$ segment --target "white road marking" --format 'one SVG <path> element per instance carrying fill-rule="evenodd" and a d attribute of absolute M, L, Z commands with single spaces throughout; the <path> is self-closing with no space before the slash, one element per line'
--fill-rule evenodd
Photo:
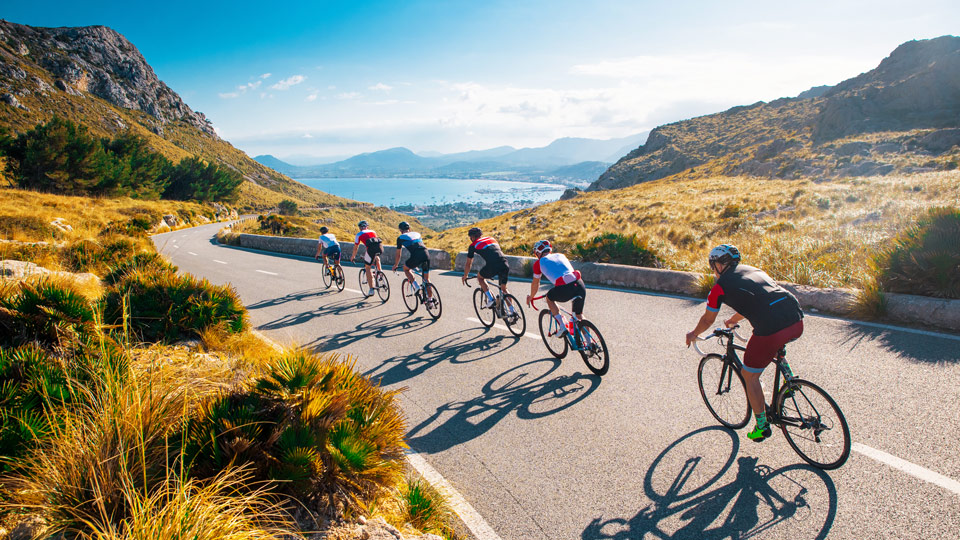
<path fill-rule="evenodd" d="M 359 294 L 364 294 L 362 291 L 349 288 L 346 288 L 343 290 Z"/>
<path fill-rule="evenodd" d="M 501 540 L 501 538 L 484 519 L 459 493 L 455 488 L 418 453 L 411 451 L 407 456 L 408 461 L 423 477 L 427 481 L 442 492 L 447 498 L 452 509 L 459 517 L 477 540 Z"/>
<path fill-rule="evenodd" d="M 226 262 L 214 259 L 213 261 L 220 264 L 229 264 Z"/>
<path fill-rule="evenodd" d="M 175 249 L 179 249 L 181 247 L 176 245 L 175 245 L 171 246 Z"/>
<path fill-rule="evenodd" d="M 261 270 L 257 269 L 256 272 L 262 273 L 264 274 L 276 276 L 278 275 L 277 273 Z"/>
<path fill-rule="evenodd" d="M 539 341 L 540 337 L 538 334 L 533 334 L 529 332 L 523 333 L 523 337 L 531 338 Z M 509 328 L 504 325 L 498 324 L 494 324 L 493 327 L 509 332 Z M 467 317 L 466 320 L 482 324 L 478 318 L 472 317 Z"/>
<path fill-rule="evenodd" d="M 197 254 L 193 252 L 189 252 L 188 250 L 188 254 L 195 256 L 197 256 Z"/>
<path fill-rule="evenodd" d="M 912 463 L 890 454 L 859 443 L 852 443 L 852 450 L 893 468 L 904 472 L 924 481 L 934 484 L 954 493 L 960 496 L 960 482 L 918 465 Z"/>

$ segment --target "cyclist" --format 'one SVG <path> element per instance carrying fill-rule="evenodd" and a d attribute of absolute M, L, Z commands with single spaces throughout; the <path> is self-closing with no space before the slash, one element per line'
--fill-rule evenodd
<path fill-rule="evenodd" d="M 803 314 L 798 301 L 791 293 L 778 285 L 764 272 L 754 267 L 740 263 L 741 255 L 737 247 L 727 244 L 722 244 L 712 249 L 707 260 L 717 280 L 709 293 L 705 311 L 694 330 L 686 334 L 686 343 L 688 347 L 705 331 L 713 325 L 721 305 L 726 302 L 736 313 L 723 323 L 730 328 L 745 318 L 753 325 L 753 334 L 746 347 L 743 358 L 742 374 L 744 378 L 748 400 L 755 414 L 756 420 L 755 429 L 747 435 L 749 439 L 759 442 L 770 436 L 772 432 L 766 417 L 763 391 L 760 382 L 760 375 L 785 344 L 800 337 L 803 332 Z"/>
<path fill-rule="evenodd" d="M 465 283 L 469 276 L 475 254 L 479 253 L 485 264 L 477 275 L 478 284 L 485 295 L 486 300 L 483 307 L 488 308 L 494 305 L 494 297 L 488 290 L 485 280 L 498 275 L 499 287 L 503 295 L 507 295 L 507 287 L 509 269 L 507 261 L 498 243 L 492 237 L 482 236 L 481 228 L 473 227 L 467 232 L 471 242 L 468 248 L 467 258 L 461 282 Z"/>
<path fill-rule="evenodd" d="M 365 220 L 361 220 L 358 224 L 359 231 L 355 238 L 353 252 L 351 256 L 351 262 L 355 261 L 354 260 L 361 242 L 365 245 L 366 251 L 363 258 L 369 290 L 364 296 L 373 296 L 376 290 L 371 269 L 371 265 L 375 265 L 378 271 L 382 271 L 380 256 L 382 249 L 381 240 L 374 231 L 368 228 L 368 224 Z"/>
<path fill-rule="evenodd" d="M 409 223 L 402 221 L 398 226 L 401 233 L 397 240 L 397 253 L 392 270 L 396 271 L 401 259 L 402 249 L 406 248 L 409 255 L 404 264 L 404 272 L 408 281 L 412 284 L 415 292 L 419 288 L 412 270 L 419 267 L 425 283 L 429 281 L 430 262 L 428 252 L 422 240 L 420 233 L 411 231 Z M 428 301 L 432 300 L 432 288 L 427 288 Z"/>
<path fill-rule="evenodd" d="M 334 235 L 330 233 L 328 228 L 324 226 L 320 230 L 321 234 L 319 238 L 317 249 L 314 260 L 318 260 L 322 253 L 324 265 L 328 265 L 328 258 L 332 260 L 334 265 L 339 265 L 341 257 L 341 248 Z"/>
<path fill-rule="evenodd" d="M 530 293 L 527 297 L 527 304 L 532 306 L 532 299 L 539 289 L 541 276 L 545 276 L 554 286 L 547 292 L 546 299 L 551 312 L 561 328 L 565 327 L 556 302 L 565 302 L 572 299 L 572 309 L 578 320 L 582 320 L 582 314 L 586 292 L 584 283 L 579 272 L 573 269 L 568 259 L 562 254 L 552 252 L 552 246 L 549 241 L 544 239 L 536 242 L 532 250 L 537 259 L 533 265 L 533 277 Z"/>

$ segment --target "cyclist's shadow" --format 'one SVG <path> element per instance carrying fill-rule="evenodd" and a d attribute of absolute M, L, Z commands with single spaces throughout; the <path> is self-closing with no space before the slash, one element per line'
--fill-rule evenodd
<path fill-rule="evenodd" d="M 555 375 L 551 377 L 561 364 L 560 360 L 551 357 L 522 364 L 505 371 L 484 385 L 481 395 L 467 401 L 451 402 L 438 407 L 435 413 L 408 432 L 407 437 L 410 446 L 420 452 L 433 453 L 442 451 L 476 438 L 490 429 L 506 416 L 515 411 L 519 419 L 534 419 L 550 415 L 573 406 L 587 397 L 599 386 L 600 378 L 591 374 Z"/>
<path fill-rule="evenodd" d="M 580 536 L 584 540 L 622 540 L 647 538 L 678 539 L 721 539 L 754 537 L 776 530 L 776 537 L 815 539 L 826 538 L 831 529 L 837 510 L 837 494 L 832 478 L 822 470 L 803 464 L 792 465 L 775 470 L 757 463 L 757 457 L 737 457 L 739 442 L 736 433 L 720 427 L 708 427 L 691 432 L 670 445 L 654 460 L 644 479 L 644 492 L 653 501 L 631 518 L 593 519 Z M 736 462 L 735 476 L 727 483 L 719 482 Z M 723 455 L 721 448 L 728 438 L 731 448 L 729 455 Z"/>
<path fill-rule="evenodd" d="M 394 337 L 414 332 L 422 328 L 432 325 L 435 321 L 424 317 L 416 318 L 405 312 L 395 312 L 366 320 L 358 325 L 352 330 L 329 335 L 320 336 L 305 346 L 319 352 L 336 350 L 368 338 L 385 338 Z"/>

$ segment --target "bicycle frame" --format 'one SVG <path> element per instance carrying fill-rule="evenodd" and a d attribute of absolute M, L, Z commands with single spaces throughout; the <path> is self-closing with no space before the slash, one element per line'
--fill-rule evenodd
<path fill-rule="evenodd" d="M 581 336 L 581 328 L 577 316 L 570 311 L 563 308 L 559 303 L 555 303 L 565 323 L 569 320 L 574 322 L 574 330 L 577 336 L 571 335 L 571 332 L 566 332 L 566 337 L 572 350 L 577 351 L 583 350 L 583 348 L 577 345 L 577 341 L 585 342 Z M 531 304 L 534 309 L 539 312 L 540 310 L 534 303 L 535 301 L 546 297 L 546 294 L 531 298 Z M 553 325 L 558 324 L 554 317 L 551 317 L 551 321 L 550 330 L 553 330 Z M 558 329 L 560 331 L 567 331 L 565 327 Z M 570 301 L 574 300 L 580 297 L 575 297 Z"/>

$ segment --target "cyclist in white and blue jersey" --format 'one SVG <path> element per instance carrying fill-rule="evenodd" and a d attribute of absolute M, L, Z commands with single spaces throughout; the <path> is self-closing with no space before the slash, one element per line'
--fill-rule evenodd
<path fill-rule="evenodd" d="M 404 263 L 404 272 L 408 281 L 413 285 L 414 290 L 419 289 L 412 270 L 419 267 L 425 283 L 429 281 L 430 262 L 428 252 L 422 239 L 420 233 L 411 231 L 409 223 L 403 220 L 398 226 L 401 233 L 397 240 L 397 252 L 392 270 L 395 272 L 400 263 L 402 251 L 405 247 L 409 253 L 409 256 Z M 432 292 L 430 288 L 427 289 L 428 298 L 432 298 Z"/>
<path fill-rule="evenodd" d="M 329 232 L 328 228 L 324 226 L 320 230 L 321 234 L 319 238 L 315 259 L 316 261 L 322 255 L 325 266 L 328 264 L 328 257 L 336 265 L 340 265 L 341 255 L 341 248 L 335 236 Z"/>

